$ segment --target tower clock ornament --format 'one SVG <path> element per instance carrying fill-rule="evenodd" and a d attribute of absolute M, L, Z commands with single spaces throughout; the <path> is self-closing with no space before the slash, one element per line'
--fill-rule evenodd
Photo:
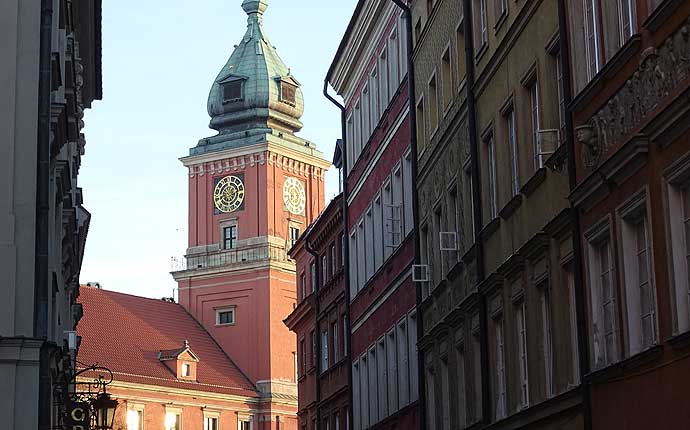
<path fill-rule="evenodd" d="M 226 176 L 217 183 L 214 190 L 214 203 L 216 208 L 221 212 L 226 213 L 233 212 L 239 209 L 244 201 L 245 189 L 241 179 L 236 176 Z"/>
<path fill-rule="evenodd" d="M 287 209 L 294 214 L 303 214 L 305 209 L 306 197 L 304 186 L 301 181 L 295 178 L 287 178 L 283 186 L 284 202 Z"/>

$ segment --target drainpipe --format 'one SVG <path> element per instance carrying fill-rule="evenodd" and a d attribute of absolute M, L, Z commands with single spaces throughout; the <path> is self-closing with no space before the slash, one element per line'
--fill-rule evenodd
<path fill-rule="evenodd" d="M 342 154 L 343 159 L 342 164 L 342 205 L 341 209 L 342 217 L 343 239 L 344 256 L 343 257 L 343 275 L 345 290 L 345 312 L 346 320 L 344 336 L 347 337 L 345 354 L 351 364 L 351 346 L 352 342 L 351 335 L 350 302 L 349 275 L 349 242 L 348 209 L 348 162 L 347 153 L 348 137 L 346 131 L 346 108 L 328 93 L 328 78 L 324 79 L 323 95 L 341 111 L 341 118 Z M 352 367 L 350 363 L 347 370 L 348 414 L 348 422 L 353 423 L 354 416 L 353 415 Z"/>
<path fill-rule="evenodd" d="M 321 283 L 320 274 L 319 254 L 312 248 L 308 238 L 305 238 L 305 248 L 314 258 L 316 280 L 314 284 L 314 290 L 311 298 L 314 302 L 314 310 L 316 322 L 315 326 L 316 346 L 316 376 L 315 380 L 316 396 L 316 417 L 317 429 L 321 423 L 320 408 L 321 394 L 320 383 L 320 379 L 322 371 L 321 366 L 321 355 L 322 351 L 321 340 L 321 334 L 318 320 L 320 309 L 320 304 L 318 295 Z"/>
<path fill-rule="evenodd" d="M 405 18 L 406 32 L 407 70 L 410 130 L 412 183 L 413 237 L 414 252 L 413 259 L 413 265 L 419 264 L 420 242 L 418 229 L 419 225 L 418 191 L 417 184 L 418 172 L 417 123 L 416 110 L 415 75 L 413 57 L 413 41 L 412 18 L 411 10 L 404 0 L 392 0 L 403 12 Z M 424 355 L 422 348 L 417 348 L 418 374 L 418 399 L 419 428 L 425 428 L 426 420 L 425 390 Z M 422 301 L 422 288 L 421 283 L 415 283 L 417 326 L 417 337 L 418 341 L 424 337 L 423 315 L 421 307 Z"/>
<path fill-rule="evenodd" d="M 475 81 L 474 68 L 473 24 L 471 19 L 472 9 L 470 0 L 463 1 L 464 27 L 466 71 L 466 94 L 468 109 L 468 129 L 470 146 L 472 189 L 474 228 L 476 262 L 477 284 L 481 283 L 485 278 L 483 244 L 480 234 L 483 228 L 482 219 L 481 184 L 476 119 L 476 103 L 473 90 L 473 86 Z M 478 292 L 478 300 L 480 332 L 480 359 L 481 365 L 482 399 L 481 419 L 483 423 L 489 423 L 491 414 L 491 387 L 489 369 L 490 369 L 488 339 L 488 318 L 486 298 L 484 294 Z"/>
<path fill-rule="evenodd" d="M 48 335 L 48 284 L 49 214 L 50 134 L 51 58 L 53 7 L 53 0 L 41 0 L 39 63 L 38 101 L 37 148 L 35 253 L 34 306 L 34 321 L 33 334 L 35 338 L 46 340 Z M 38 429 L 49 430 L 51 423 L 51 391 L 50 364 L 51 347 L 45 342 L 40 351 L 39 368 L 39 384 Z"/>
<path fill-rule="evenodd" d="M 578 209 L 571 204 L 571 214 L 573 257 L 573 268 L 576 308 L 578 357 L 581 388 L 584 428 L 588 430 L 592 429 L 591 395 L 589 382 L 585 377 L 589 372 L 589 353 L 588 349 L 583 272 L 581 233 L 581 228 Z M 562 86 L 565 107 L 569 107 L 572 101 L 571 72 L 567 26 L 566 7 L 564 0 L 558 0 L 559 28 L 559 42 L 562 72 L 563 73 Z M 569 188 L 571 192 L 577 187 L 575 141 L 572 113 L 569 108 L 565 116 Z"/>

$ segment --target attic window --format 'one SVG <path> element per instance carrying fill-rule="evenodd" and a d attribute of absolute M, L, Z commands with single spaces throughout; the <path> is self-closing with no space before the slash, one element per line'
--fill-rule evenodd
<path fill-rule="evenodd" d="M 281 81 L 281 91 L 280 95 L 281 101 L 290 105 L 295 106 L 296 104 L 296 87 L 292 84 L 285 81 Z"/>
<path fill-rule="evenodd" d="M 242 80 L 236 80 L 222 84 L 223 96 L 223 103 L 230 103 L 240 101 L 242 100 Z"/>

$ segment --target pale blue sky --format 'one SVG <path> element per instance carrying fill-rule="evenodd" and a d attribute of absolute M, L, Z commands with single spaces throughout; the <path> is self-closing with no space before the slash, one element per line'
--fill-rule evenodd
<path fill-rule="evenodd" d="M 84 204 L 93 216 L 85 251 L 81 282 L 98 281 L 107 289 L 152 297 L 172 296 L 175 285 L 169 273 L 171 256 L 183 256 L 187 245 L 187 171 L 178 160 L 201 138 L 216 134 L 208 126 L 207 97 L 212 82 L 246 31 L 246 15 L 241 8 L 241 0 L 137 0 L 103 1 L 103 99 L 86 112 L 86 152 L 80 173 L 80 184 L 84 190 Z M 322 96 L 323 80 L 355 6 L 357 0 L 301 1 L 270 0 L 263 24 L 273 45 L 302 85 L 305 98 L 304 128 L 299 135 L 316 143 L 327 159 L 331 159 L 335 141 L 340 135 L 339 111 Z M 337 180 L 331 171 L 327 181 L 329 198 L 337 192 Z"/>

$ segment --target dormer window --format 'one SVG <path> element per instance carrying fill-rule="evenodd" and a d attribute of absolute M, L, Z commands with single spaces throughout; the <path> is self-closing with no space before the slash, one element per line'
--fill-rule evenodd
<path fill-rule="evenodd" d="M 200 358 L 190 349 L 189 342 L 185 340 L 181 348 L 169 350 L 161 350 L 159 353 L 159 360 L 179 379 L 196 380 L 197 370 L 197 366 Z"/>
<path fill-rule="evenodd" d="M 281 85 L 280 98 L 282 102 L 295 106 L 296 102 L 296 91 L 297 87 L 290 83 L 285 81 L 281 81 Z"/>
<path fill-rule="evenodd" d="M 226 82 L 222 84 L 223 99 L 223 103 L 231 103 L 243 100 L 242 90 L 243 84 L 243 80 L 231 80 L 233 81 Z"/>

